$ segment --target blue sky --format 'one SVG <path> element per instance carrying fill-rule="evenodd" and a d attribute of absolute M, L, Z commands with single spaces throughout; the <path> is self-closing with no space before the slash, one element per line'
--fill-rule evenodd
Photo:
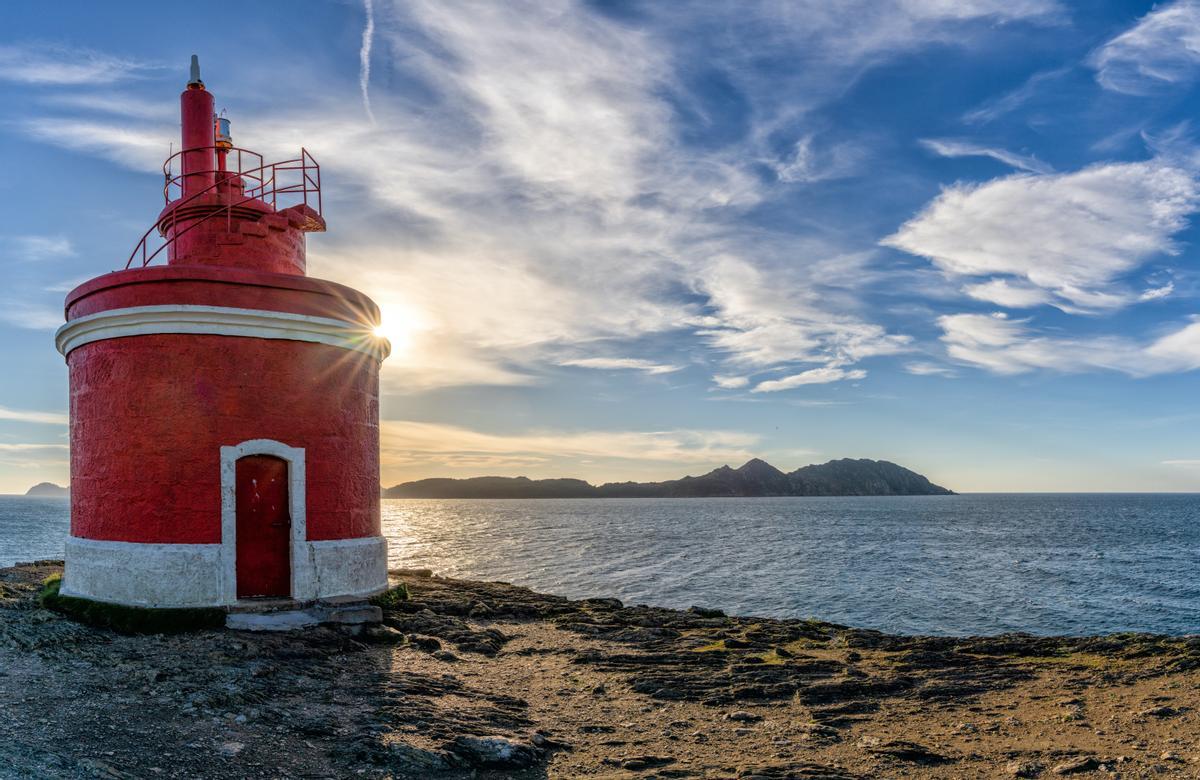
<path fill-rule="evenodd" d="M 435 475 L 577 476 L 593 480 L 668 478 L 761 456 L 786 469 L 841 456 L 891 458 L 957 490 L 1200 490 L 1200 235 L 1200 128 L 1195 125 L 1200 69 L 1200 2 L 1063 2 L 1059 0 L 792 0 L 788 2 L 302 2 L 207 4 L 200 16 L 188 4 L 15 4 L 0 39 L 0 214 L 0 341 L 7 377 L 0 385 L 0 492 L 16 492 L 39 480 L 67 481 L 65 365 L 51 344 L 67 289 L 120 265 L 161 207 L 159 166 L 177 135 L 177 98 L 193 51 L 240 144 L 281 160 L 305 146 L 321 161 L 329 232 L 309 239 L 309 273 L 363 288 L 382 305 L 394 349 L 382 377 L 384 483 Z"/>

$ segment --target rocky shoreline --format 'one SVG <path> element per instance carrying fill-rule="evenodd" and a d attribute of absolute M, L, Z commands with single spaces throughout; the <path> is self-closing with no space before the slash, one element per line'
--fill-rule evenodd
<path fill-rule="evenodd" d="M 1125 777 L 1200 777 L 1200 638 L 1136 635 L 1060 639 L 1017 635 L 975 638 L 901 637 L 814 621 L 730 617 L 701 607 L 686 611 L 624 605 L 613 599 L 569 600 L 509 585 L 441 579 L 420 571 L 392 572 L 412 598 L 384 611 L 384 624 L 359 633 L 323 628 L 288 635 L 214 631 L 168 636 L 126 636 L 80 625 L 36 606 L 41 581 L 62 569 L 58 562 L 37 562 L 0 570 L 0 778 L 574 778 L 801 778 L 1118 776 Z"/>

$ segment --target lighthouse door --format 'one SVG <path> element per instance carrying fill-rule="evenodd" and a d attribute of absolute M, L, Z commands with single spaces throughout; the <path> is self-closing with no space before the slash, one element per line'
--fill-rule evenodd
<path fill-rule="evenodd" d="M 265 597 L 287 597 L 291 595 L 290 578 L 290 522 L 287 461 L 273 456 L 251 455 L 236 460 L 236 573 L 238 598 Z"/>

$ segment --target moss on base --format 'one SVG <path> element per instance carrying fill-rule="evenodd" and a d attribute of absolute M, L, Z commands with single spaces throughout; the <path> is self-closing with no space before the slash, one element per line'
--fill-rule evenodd
<path fill-rule="evenodd" d="M 369 599 L 369 603 L 382 609 L 395 609 L 400 603 L 409 599 L 409 593 L 406 584 L 402 583 Z"/>
<path fill-rule="evenodd" d="M 101 602 L 60 594 L 61 575 L 55 575 L 46 579 L 38 598 L 40 605 L 77 621 L 94 627 L 110 629 L 124 634 L 168 634 L 221 628 L 225 625 L 226 612 L 219 608 L 153 608 L 137 607 Z"/>

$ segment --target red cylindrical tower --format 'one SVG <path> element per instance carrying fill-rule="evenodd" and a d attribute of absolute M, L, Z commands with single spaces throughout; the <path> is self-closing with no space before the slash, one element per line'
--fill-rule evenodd
<path fill-rule="evenodd" d="M 347 287 L 305 276 L 305 233 L 322 230 L 319 168 L 305 150 L 294 160 L 264 165 L 258 155 L 232 146 L 226 119 L 217 119 L 193 57 L 192 78 L 181 98 L 183 148 L 167 162 L 166 206 L 154 226 L 163 243 L 151 253 L 144 238 L 125 269 L 87 281 L 66 296 L 66 323 L 55 336 L 70 372 L 72 508 L 62 593 L 111 602 L 150 606 L 232 606 L 262 597 L 307 602 L 333 597 L 370 595 L 386 587 L 386 543 L 379 530 L 378 370 L 390 347 L 377 335 L 379 309 L 368 297 Z M 167 265 L 150 265 L 165 250 Z"/>
<path fill-rule="evenodd" d="M 193 54 L 190 80 L 180 97 L 181 109 L 182 141 L 183 195 L 188 196 L 197 194 L 210 187 L 215 182 L 214 154 L 216 150 L 214 131 L 215 101 L 200 79 L 198 58 Z"/>

